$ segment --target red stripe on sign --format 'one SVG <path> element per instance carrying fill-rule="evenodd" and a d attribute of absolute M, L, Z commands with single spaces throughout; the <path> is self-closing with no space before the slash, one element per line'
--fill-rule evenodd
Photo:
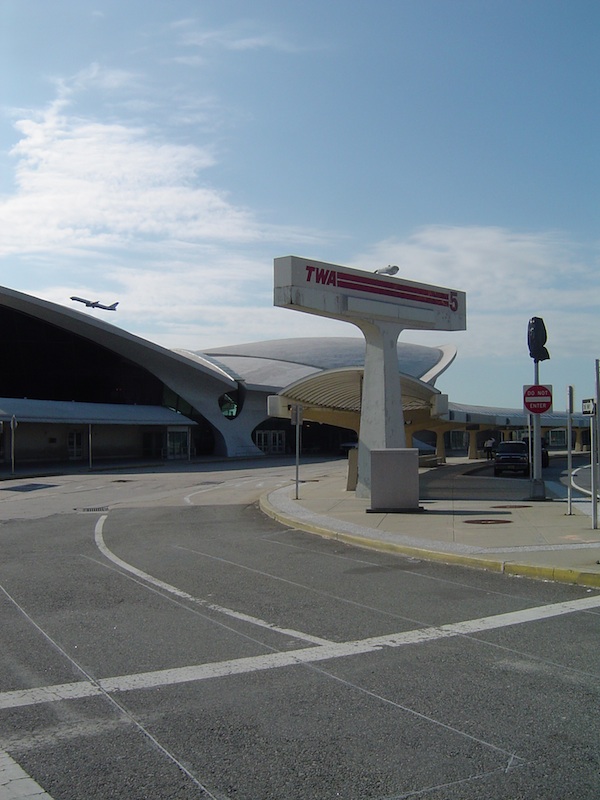
<path fill-rule="evenodd" d="M 448 294 L 424 288 L 394 283 L 390 283 L 365 276 L 356 276 L 338 272 L 337 286 L 341 288 L 356 290 L 371 294 L 388 296 L 392 298 L 399 298 L 427 304 L 449 307 L 450 302 Z"/>

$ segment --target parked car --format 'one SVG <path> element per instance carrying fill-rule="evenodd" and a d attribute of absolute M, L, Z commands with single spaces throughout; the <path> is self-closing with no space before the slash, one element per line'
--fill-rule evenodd
<path fill-rule="evenodd" d="M 530 470 L 529 453 L 529 448 L 527 443 L 523 441 L 507 441 L 499 443 L 496 447 L 494 461 L 494 475 L 498 476 L 503 472 L 520 472 L 525 475 L 529 475 Z"/>
<path fill-rule="evenodd" d="M 494 475 L 497 476 L 504 472 L 520 472 L 525 475 L 530 475 L 529 443 L 526 439 L 525 441 L 507 441 L 501 442 L 496 446 L 494 460 Z M 547 448 L 542 443 L 542 468 L 549 467 L 549 454 Z"/>

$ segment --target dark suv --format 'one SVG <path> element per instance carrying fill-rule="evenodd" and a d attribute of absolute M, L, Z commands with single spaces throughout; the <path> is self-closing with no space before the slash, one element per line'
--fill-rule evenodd
<path fill-rule="evenodd" d="M 503 471 L 520 472 L 528 476 L 530 471 L 529 454 L 529 447 L 527 442 L 521 441 L 505 441 L 498 444 L 495 451 L 494 468 L 494 476 L 500 475 Z"/>

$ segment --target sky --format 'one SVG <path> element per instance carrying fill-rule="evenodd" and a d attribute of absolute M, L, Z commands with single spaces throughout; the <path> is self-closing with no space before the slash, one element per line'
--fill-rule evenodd
<path fill-rule="evenodd" d="M 564 411 L 568 384 L 575 388 L 575 410 L 596 391 L 596 359 L 600 358 L 599 168 L 600 116 L 600 4 L 593 0 L 125 0 L 0 0 L 0 284 L 98 317 L 164 347 L 196 350 L 285 337 L 362 336 L 354 325 L 273 307 L 273 258 L 289 254 L 370 271 L 394 263 L 403 278 L 464 291 L 467 297 L 467 331 L 404 331 L 399 341 L 456 345 L 457 359 L 435 384 L 452 402 L 522 408 L 523 386 L 534 382 L 534 365 L 527 348 L 527 321 L 537 315 L 545 321 L 550 359 L 539 364 L 539 381 L 554 387 L 554 409 Z M 73 294 L 119 305 L 116 312 L 90 311 L 69 299 Z"/>

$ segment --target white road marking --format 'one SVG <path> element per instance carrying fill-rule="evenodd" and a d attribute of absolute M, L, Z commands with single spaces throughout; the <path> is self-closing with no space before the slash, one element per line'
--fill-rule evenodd
<path fill-rule="evenodd" d="M 0 749 L 0 796 L 1 800 L 52 800 L 52 797 L 47 793 L 5 752 Z"/>
<path fill-rule="evenodd" d="M 101 553 L 113 563 L 126 571 L 163 590 L 180 598 L 235 619 L 313 644 L 321 645 L 330 644 L 329 640 L 318 637 L 296 630 L 279 627 L 267 621 L 195 597 L 181 590 L 174 586 L 160 580 L 124 561 L 114 554 L 105 544 L 102 533 L 104 522 L 108 516 L 102 515 L 97 522 L 95 529 L 95 542 Z"/>
<path fill-rule="evenodd" d="M 263 487 L 265 483 L 264 481 L 257 482 L 255 478 L 249 477 L 251 478 L 232 480 L 225 480 L 216 482 L 211 485 L 196 489 L 183 497 L 184 502 L 189 505 L 193 504 L 192 498 L 196 495 L 205 493 L 225 488 L 238 488 L 250 484 L 257 490 Z M 278 482 L 276 486 L 280 485 Z"/>
<path fill-rule="evenodd" d="M 525 624 L 568 614 L 600 608 L 600 594 L 575 600 L 530 608 L 482 618 L 347 642 L 333 643 L 286 652 L 269 653 L 264 655 L 155 671 L 125 675 L 102 679 L 93 682 L 85 680 L 73 683 L 4 692 L 0 693 L 0 709 L 8 709 L 112 693 L 141 690 L 244 674 L 376 652 L 383 649 L 423 643 L 456 636 L 466 636 L 514 625 Z"/>

